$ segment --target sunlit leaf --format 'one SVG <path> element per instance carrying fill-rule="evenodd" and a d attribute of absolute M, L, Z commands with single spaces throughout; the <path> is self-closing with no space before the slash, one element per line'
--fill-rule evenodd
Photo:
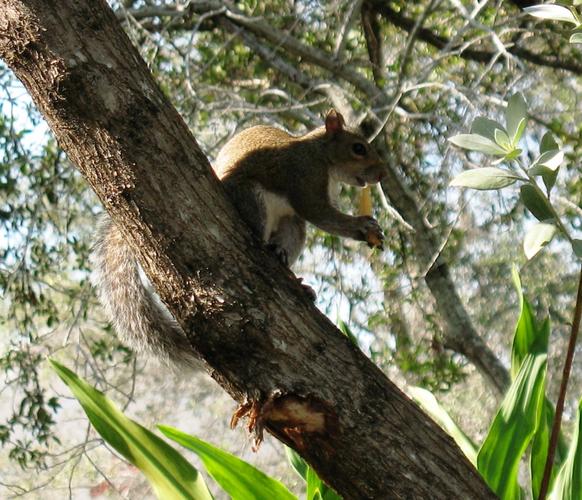
<path fill-rule="evenodd" d="M 554 481 L 552 489 L 549 496 L 549 500 L 582 500 L 582 420 L 581 416 L 582 410 L 582 399 L 578 407 L 576 423 L 567 457 Z"/>
<path fill-rule="evenodd" d="M 460 134 L 447 139 L 453 144 L 459 147 L 470 150 L 495 155 L 505 155 L 507 152 L 493 141 L 480 135 L 474 134 Z"/>
<path fill-rule="evenodd" d="M 220 486 L 232 497 L 236 499 L 244 499 L 269 500 L 273 499 L 290 500 L 296 498 L 287 488 L 278 481 L 270 477 L 246 462 L 225 451 L 195 437 L 168 426 L 158 426 L 161 432 L 169 438 L 196 453 L 202 461 L 207 471 Z"/>
<path fill-rule="evenodd" d="M 527 115 L 527 104 L 522 94 L 518 92 L 518 93 L 512 95 L 509 99 L 505 114 L 506 118 L 506 127 L 507 133 L 512 144 L 514 144 L 519 140 L 520 130 L 523 132 Z"/>
<path fill-rule="evenodd" d="M 546 167 L 552 170 L 556 170 L 560 166 L 564 159 L 564 155 L 563 151 L 559 150 L 552 150 L 542 153 L 540 156 L 535 162 L 535 164 Z"/>
<path fill-rule="evenodd" d="M 292 467 L 303 480 L 306 481 L 307 475 L 307 470 L 309 466 L 307 464 L 296 451 L 289 447 L 285 445 L 285 450 L 288 460 Z"/>
<path fill-rule="evenodd" d="M 542 138 L 540 145 L 540 155 L 546 152 L 559 149 L 561 148 L 551 132 L 546 132 Z"/>
<path fill-rule="evenodd" d="M 509 152 L 512 148 L 511 142 L 507 134 L 503 130 L 497 129 L 496 129 L 494 133 L 495 135 L 495 142 L 505 150 Z"/>
<path fill-rule="evenodd" d="M 470 461 L 476 466 L 477 449 L 475 445 L 465 433 L 459 428 L 446 411 L 438 402 L 433 394 L 427 390 L 419 387 L 410 387 L 409 392 L 413 399 L 452 437 Z"/>
<path fill-rule="evenodd" d="M 523 496 L 518 481 L 519 463 L 533 436 L 539 421 L 544 394 L 547 358 L 546 352 L 537 352 L 533 354 L 527 354 L 523 360 L 519 371 L 504 399 L 477 457 L 477 467 L 483 477 L 492 490 L 501 498 L 505 500 L 518 500 Z"/>
<path fill-rule="evenodd" d="M 569 41 L 571 43 L 582 43 L 582 33 L 575 33 L 571 35 Z"/>
<path fill-rule="evenodd" d="M 51 359 L 51 365 L 58 375 L 64 381 L 81 404 L 93 426 L 106 441 L 130 462 L 142 471 L 149 481 L 159 499 L 177 499 L 210 500 L 212 498 L 202 477 L 195 468 L 186 461 L 176 450 L 150 431 L 127 417 L 101 392 L 94 388 L 70 370 Z"/>
<path fill-rule="evenodd" d="M 578 21 L 570 10 L 565 7 L 557 5 L 538 5 L 524 8 L 525 12 L 537 18 L 544 19 L 568 22 L 577 25 Z"/>
<path fill-rule="evenodd" d="M 533 225 L 526 234 L 523 244 L 524 252 L 528 260 L 532 258 L 545 246 L 552 240 L 557 230 L 556 226 L 553 224 L 544 223 L 540 222 Z"/>
<path fill-rule="evenodd" d="M 456 176 L 451 182 L 450 186 L 471 188 L 481 190 L 497 190 L 508 186 L 514 183 L 518 180 L 523 180 L 518 176 L 509 171 L 494 167 L 484 167 L 465 171 Z"/>

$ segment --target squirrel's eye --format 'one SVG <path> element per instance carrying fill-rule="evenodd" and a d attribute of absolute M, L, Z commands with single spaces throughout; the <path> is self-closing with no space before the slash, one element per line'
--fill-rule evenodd
<path fill-rule="evenodd" d="M 352 145 L 352 151 L 358 156 L 362 156 L 362 157 L 366 155 L 366 148 L 364 144 L 362 143 L 357 142 Z"/>

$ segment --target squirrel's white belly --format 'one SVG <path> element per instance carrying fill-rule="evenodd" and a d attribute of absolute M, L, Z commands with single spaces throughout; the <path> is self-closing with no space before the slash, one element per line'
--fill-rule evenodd
<path fill-rule="evenodd" d="M 263 237 L 264 241 L 269 241 L 270 238 L 273 232 L 277 230 L 281 219 L 284 217 L 295 215 L 295 211 L 291 206 L 286 198 L 272 192 L 261 189 L 261 196 L 264 202 L 266 219 Z"/>

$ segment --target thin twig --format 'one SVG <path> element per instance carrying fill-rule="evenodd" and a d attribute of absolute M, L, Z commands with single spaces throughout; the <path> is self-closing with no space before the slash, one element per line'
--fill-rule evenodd
<path fill-rule="evenodd" d="M 570 374 L 582 312 L 582 266 L 581 268 L 574 315 L 568 349 L 564 364 L 559 396 L 558 398 L 546 462 L 539 495 L 538 500 L 545 500 L 548 491 L 557 444 L 560 431 L 566 393 L 568 383 Z"/>

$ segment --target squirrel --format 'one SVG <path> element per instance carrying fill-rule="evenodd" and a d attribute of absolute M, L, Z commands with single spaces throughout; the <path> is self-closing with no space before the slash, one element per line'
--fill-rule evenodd
<path fill-rule="evenodd" d="M 386 167 L 364 137 L 346 127 L 342 115 L 333 109 L 326 114 L 325 125 L 301 136 L 293 136 L 275 127 L 257 126 L 242 131 L 229 140 L 220 151 L 213 167 L 240 215 L 255 235 L 263 241 L 286 266 L 292 266 L 305 245 L 306 221 L 329 233 L 365 242 L 371 247 L 382 248 L 384 236 L 376 220 L 368 216 L 349 216 L 334 207 L 339 182 L 362 187 L 380 182 L 386 173 Z M 183 331 L 141 275 L 141 270 L 129 246 L 111 219 L 105 215 L 99 223 L 91 257 L 94 269 L 92 279 L 97 295 L 121 340 L 138 352 L 145 351 L 173 364 L 198 365 L 197 358 Z"/>

